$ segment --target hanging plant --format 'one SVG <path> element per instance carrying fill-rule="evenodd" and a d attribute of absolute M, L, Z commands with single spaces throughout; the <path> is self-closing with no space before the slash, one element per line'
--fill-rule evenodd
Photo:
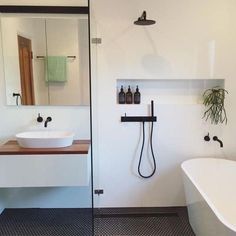
<path fill-rule="evenodd" d="M 208 89 L 204 92 L 203 97 L 203 103 L 205 106 L 207 110 L 204 113 L 203 119 L 204 117 L 206 121 L 209 119 L 210 119 L 212 124 L 216 124 L 223 123 L 227 124 L 227 116 L 226 111 L 224 106 L 225 96 L 227 93 L 228 95 L 228 91 L 224 89 L 217 86 L 211 89 Z"/>

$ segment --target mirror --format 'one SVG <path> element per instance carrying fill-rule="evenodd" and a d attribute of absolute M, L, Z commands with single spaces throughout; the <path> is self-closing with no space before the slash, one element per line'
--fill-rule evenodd
<path fill-rule="evenodd" d="M 1 27 L 5 82 L 6 86 L 6 97 L 7 105 L 89 105 L 89 48 L 88 25 L 88 14 L 68 15 L 48 14 L 44 16 L 40 14 L 24 14 L 10 15 L 4 14 L 1 18 Z"/>

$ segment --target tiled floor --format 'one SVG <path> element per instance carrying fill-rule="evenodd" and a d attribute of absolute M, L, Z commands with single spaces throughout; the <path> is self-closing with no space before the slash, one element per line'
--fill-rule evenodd
<path fill-rule="evenodd" d="M 91 210 L 83 209 L 84 210 L 70 209 L 7 209 L 0 215 L 0 235 L 3 236 L 92 236 L 92 217 Z"/>
<path fill-rule="evenodd" d="M 189 224 L 188 219 L 187 212 L 186 208 L 179 207 L 181 208 L 154 208 L 134 209 L 127 213 L 127 209 L 122 209 L 102 210 L 102 212 L 95 214 L 95 231 L 97 236 L 125 235 L 136 236 L 146 236 L 150 235 L 155 236 L 195 236 Z"/>
<path fill-rule="evenodd" d="M 7 209 L 0 215 L 0 235 L 3 236 L 92 236 L 94 231 L 94 235 L 99 236 L 117 236 L 122 235 L 145 236 L 151 235 L 162 236 L 190 236 L 194 235 L 188 221 L 185 208 L 176 208 L 174 212 L 172 210 L 160 212 L 160 209 L 146 209 L 142 210 L 138 209 L 132 210 L 128 212 L 126 209 L 116 209 L 96 210 L 94 221 L 92 221 L 92 212 L 88 209 Z"/>

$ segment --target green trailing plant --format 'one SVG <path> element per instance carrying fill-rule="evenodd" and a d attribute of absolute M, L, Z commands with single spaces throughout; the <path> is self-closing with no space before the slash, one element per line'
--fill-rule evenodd
<path fill-rule="evenodd" d="M 223 123 L 227 124 L 227 116 L 226 111 L 224 105 L 225 97 L 227 93 L 228 95 L 228 91 L 224 89 L 217 86 L 206 90 L 203 95 L 203 104 L 205 105 L 206 109 L 206 110 L 203 117 L 206 121 L 209 119 L 210 119 L 212 124 L 216 124 Z"/>

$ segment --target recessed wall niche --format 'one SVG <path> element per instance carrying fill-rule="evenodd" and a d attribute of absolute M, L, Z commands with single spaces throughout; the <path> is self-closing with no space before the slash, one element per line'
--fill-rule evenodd
<path fill-rule="evenodd" d="M 117 91 L 117 95 L 122 84 L 126 92 L 129 85 L 134 93 L 137 84 L 139 88 L 141 95 L 141 104 L 149 104 L 151 100 L 155 100 L 157 104 L 202 104 L 202 96 L 205 90 L 212 87 L 219 86 L 224 88 L 225 80 L 223 79 L 117 79 L 116 83 Z"/>

